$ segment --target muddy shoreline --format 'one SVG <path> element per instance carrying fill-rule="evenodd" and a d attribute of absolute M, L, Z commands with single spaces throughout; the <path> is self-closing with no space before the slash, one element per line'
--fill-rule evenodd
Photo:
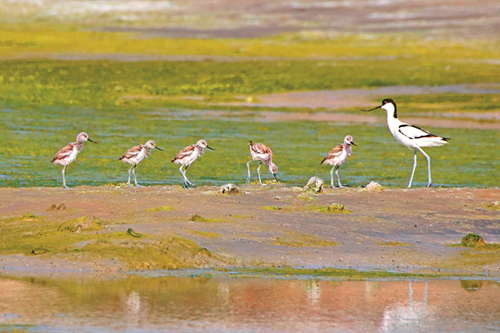
<path fill-rule="evenodd" d="M 218 193 L 218 187 L 201 187 L 191 190 L 184 190 L 178 186 L 158 186 L 137 188 L 81 186 L 67 190 L 60 188 L 0 188 L 0 214 L 3 228 L 12 219 L 29 214 L 41 219 L 41 224 L 48 223 L 61 224 L 68 220 L 89 216 L 105 221 L 105 227 L 96 233 L 101 234 L 123 232 L 131 228 L 136 232 L 156 237 L 172 236 L 190 240 L 210 252 L 210 259 L 187 261 L 184 268 L 265 267 L 348 268 L 367 271 L 374 270 L 456 276 L 477 275 L 490 278 L 500 278 L 500 255 L 498 250 L 485 250 L 451 246 L 459 243 L 463 236 L 471 232 L 482 235 L 488 244 L 500 243 L 500 212 L 486 207 L 499 199 L 500 189 L 446 188 L 383 189 L 372 193 L 361 188 L 329 189 L 318 195 L 305 193 L 299 187 L 244 185 L 238 195 L 225 196 Z M 0 274 L 22 276 L 62 276 L 66 275 L 105 276 L 118 276 L 135 267 L 127 266 L 119 259 L 107 256 L 105 251 L 97 256 L 72 256 L 62 251 L 28 255 L 4 253 L 0 257 Z M 346 211 L 334 213 L 324 210 L 333 203 L 343 204 Z M 18 239 L 13 235 L 11 242 L 16 242 L 26 236 L 19 230 Z M 62 204 L 66 207 L 60 210 L 50 208 Z M 145 270 L 159 268 L 152 265 Z M 61 232 L 59 237 L 69 237 Z M 203 218 L 195 220 L 195 214 Z"/>

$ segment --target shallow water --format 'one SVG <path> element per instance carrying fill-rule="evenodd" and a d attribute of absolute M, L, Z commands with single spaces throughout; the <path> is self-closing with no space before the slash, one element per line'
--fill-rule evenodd
<path fill-rule="evenodd" d="M 221 112 L 220 116 L 213 112 L 170 110 L 113 110 L 69 109 L 24 110 L 2 109 L 0 113 L 3 125 L 0 129 L 0 187 L 61 186 L 61 166 L 49 163 L 57 151 L 69 142 L 73 142 L 80 131 L 85 131 L 99 144 L 85 143 L 84 149 L 67 171 L 68 186 L 117 184 L 126 183 L 128 166 L 117 159 L 131 147 L 153 138 L 165 152 L 156 151 L 136 169 L 138 180 L 142 185 L 165 184 L 180 184 L 182 179 L 177 166 L 169 162 L 180 149 L 204 137 L 216 151 L 209 151 L 189 168 L 187 175 L 193 183 L 200 185 L 217 185 L 229 182 L 244 183 L 247 171 L 245 163 L 249 160 L 248 140 L 265 143 L 273 149 L 280 181 L 288 185 L 304 185 L 311 176 L 318 176 L 329 182 L 330 168 L 318 164 L 331 148 L 341 143 L 345 135 L 352 134 L 358 146 L 340 171 L 342 183 L 352 186 L 363 186 L 374 180 L 385 186 L 406 187 L 413 163 L 413 152 L 395 142 L 385 125 L 333 122 L 279 121 L 262 121 L 258 114 Z M 453 138 L 449 145 L 426 150 L 432 160 L 433 184 L 444 186 L 471 186 L 475 187 L 498 186 L 496 174 L 499 167 L 497 154 L 498 134 L 497 130 L 427 128 L 437 134 Z M 424 156 L 420 156 L 414 182 L 415 186 L 426 186 L 427 166 Z M 264 166 L 262 170 L 263 180 L 271 179 L 269 172 Z M 252 165 L 252 174 L 256 176 L 257 163 Z"/>
<path fill-rule="evenodd" d="M 166 277 L 150 278 L 132 276 L 109 280 L 58 280 L 39 278 L 0 278 L 0 329 L 14 330 L 15 328 L 32 332 L 46 331 L 111 332 L 125 331 L 130 332 L 225 332 L 276 332 L 363 331 L 398 332 L 451 331 L 489 331 L 498 330 L 500 326 L 500 283 L 491 281 L 432 280 L 428 281 L 373 281 L 353 282 L 340 281 L 244 278 L 240 279 L 220 278 Z"/>

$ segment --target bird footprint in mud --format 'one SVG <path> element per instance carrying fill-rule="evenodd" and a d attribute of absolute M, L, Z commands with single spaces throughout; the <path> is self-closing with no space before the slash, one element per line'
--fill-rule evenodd
<path fill-rule="evenodd" d="M 52 204 L 50 208 L 46 210 L 49 211 L 65 211 L 67 208 L 65 204 L 63 203 L 61 203 L 58 207 L 56 204 Z"/>

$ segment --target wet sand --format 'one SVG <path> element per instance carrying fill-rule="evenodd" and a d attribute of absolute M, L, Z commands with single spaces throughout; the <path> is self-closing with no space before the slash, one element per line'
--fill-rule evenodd
<path fill-rule="evenodd" d="M 500 252 L 449 246 L 460 243 L 462 236 L 472 232 L 482 235 L 487 243 L 500 243 L 500 212 L 485 207 L 500 198 L 500 189 L 439 188 L 386 189 L 372 193 L 361 188 L 329 189 L 318 195 L 304 195 L 299 187 L 246 185 L 241 187 L 241 194 L 228 196 L 219 195 L 217 187 L 201 187 L 185 191 L 179 186 L 158 186 L 138 188 L 100 187 L 83 186 L 70 189 L 54 188 L 0 188 L 0 216 L 4 218 L 32 213 L 47 220 L 61 222 L 84 216 L 94 216 L 107 222 L 103 232 L 125 231 L 130 228 L 137 232 L 153 235 L 173 235 L 193 240 L 222 260 L 214 267 L 235 266 L 287 266 L 317 268 L 329 267 L 402 272 L 442 274 L 469 274 L 500 278 Z M 28 276 L 54 276 L 72 274 L 92 274 L 107 275 L 122 274 L 122 263 L 104 258 L 69 261 L 62 255 L 41 254 L 36 256 L 0 255 L 0 274 Z M 343 204 L 349 212 L 344 214 L 326 213 L 320 210 L 334 203 Z M 198 214 L 209 220 L 201 222 L 191 222 L 193 214 Z M 147 211 L 160 206 L 171 206 L 169 211 Z M 48 210 L 53 205 L 65 204 L 66 210 Z"/>

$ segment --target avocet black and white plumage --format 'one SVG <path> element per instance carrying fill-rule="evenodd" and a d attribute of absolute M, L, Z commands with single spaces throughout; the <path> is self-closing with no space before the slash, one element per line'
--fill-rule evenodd
<path fill-rule="evenodd" d="M 174 158 L 171 162 L 182 165 L 179 170 L 183 176 L 184 180 L 183 185 L 184 188 L 188 188 L 190 186 L 195 186 L 188 179 L 186 175 L 186 171 L 189 166 L 199 157 L 203 155 L 205 147 L 211 150 L 216 150 L 213 148 L 209 147 L 206 140 L 202 139 L 197 142 L 196 144 L 186 147 L 180 151 Z"/>
<path fill-rule="evenodd" d="M 62 170 L 63 184 L 64 189 L 69 187 L 66 184 L 65 175 L 65 171 L 66 167 L 74 161 L 79 153 L 83 150 L 83 141 L 89 141 L 94 143 L 98 142 L 93 141 L 89 138 L 88 134 L 84 132 L 80 132 L 77 136 L 76 142 L 70 143 L 58 151 L 55 156 L 51 161 L 52 163 L 59 164 L 64 166 Z"/>
<path fill-rule="evenodd" d="M 255 143 L 249 140 L 250 153 L 253 159 L 246 163 L 248 172 L 247 183 L 250 183 L 251 174 L 250 169 L 250 163 L 253 161 L 260 161 L 257 171 L 260 186 L 263 185 L 261 181 L 260 170 L 262 163 L 266 164 L 276 180 L 277 180 L 277 173 L 278 167 L 272 161 L 273 157 L 273 153 L 271 149 L 267 146 L 261 143 Z"/>
<path fill-rule="evenodd" d="M 340 178 L 338 172 L 340 165 L 344 164 L 348 156 L 352 155 L 352 149 L 351 145 L 357 146 L 353 141 L 353 136 L 347 135 L 344 139 L 344 143 L 333 148 L 323 160 L 320 164 L 325 164 L 333 166 L 330 172 L 331 178 L 331 187 L 334 188 L 334 183 L 333 174 L 335 170 L 338 180 L 339 188 L 345 187 L 341 183 Z"/>
<path fill-rule="evenodd" d="M 397 107 L 395 102 L 391 99 L 384 99 L 381 105 L 372 109 L 362 111 L 372 111 L 381 108 L 387 111 L 387 121 L 388 127 L 391 133 L 398 142 L 410 149 L 414 149 L 414 164 L 408 187 L 411 187 L 417 164 L 417 150 L 421 152 L 426 157 L 428 164 L 428 187 L 432 187 L 431 170 L 431 165 L 430 158 L 422 149 L 422 147 L 432 147 L 441 146 L 448 143 L 450 139 L 432 134 L 428 131 L 419 127 L 409 124 L 400 121 L 397 116 Z"/>
<path fill-rule="evenodd" d="M 152 149 L 157 149 L 161 151 L 163 149 L 158 148 L 153 140 L 149 140 L 143 145 L 134 146 L 127 151 L 123 156 L 118 159 L 122 161 L 130 164 L 131 166 L 128 171 L 128 181 L 127 183 L 130 188 L 131 184 L 130 182 L 131 178 L 131 173 L 133 173 L 135 186 L 141 186 L 137 182 L 136 177 L 135 170 L 139 163 L 145 158 L 150 157 Z"/>

